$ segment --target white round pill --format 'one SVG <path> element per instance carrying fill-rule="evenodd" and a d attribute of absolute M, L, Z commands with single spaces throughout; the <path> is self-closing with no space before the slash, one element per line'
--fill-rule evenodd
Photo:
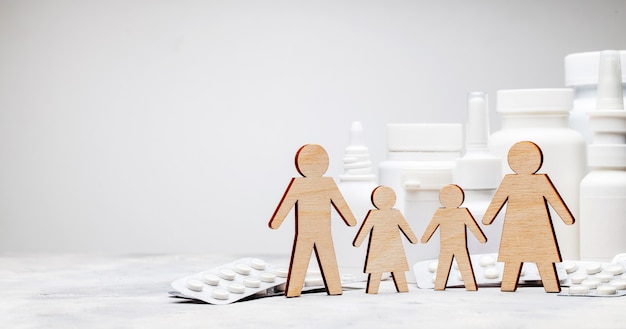
<path fill-rule="evenodd" d="M 266 267 L 266 263 L 264 260 L 256 258 L 252 258 L 250 262 L 251 267 L 258 270 L 264 270 Z"/>
<path fill-rule="evenodd" d="M 571 282 L 574 284 L 579 284 L 586 279 L 587 279 L 587 275 L 583 274 L 576 274 L 571 276 Z"/>
<path fill-rule="evenodd" d="M 317 286 L 322 286 L 324 285 L 323 278 L 321 277 L 308 277 L 306 278 L 305 279 L 304 286 L 308 287 Z"/>
<path fill-rule="evenodd" d="M 204 285 L 202 281 L 195 279 L 188 279 L 186 285 L 188 289 L 193 291 L 200 292 L 203 290 Z"/>
<path fill-rule="evenodd" d="M 622 290 L 626 289 L 626 280 L 622 279 L 615 279 L 611 281 L 610 284 L 611 285 L 615 287 L 620 290 Z"/>
<path fill-rule="evenodd" d="M 252 288 L 256 288 L 260 287 L 261 282 L 259 279 L 251 277 L 248 277 L 243 280 L 244 285 L 247 287 Z"/>
<path fill-rule="evenodd" d="M 601 265 L 597 263 L 591 263 L 586 266 L 586 272 L 591 275 L 599 273 L 601 270 Z"/>
<path fill-rule="evenodd" d="M 245 286 L 241 284 L 237 283 L 233 283 L 227 286 L 228 291 L 232 293 L 241 294 L 245 292 Z"/>
<path fill-rule="evenodd" d="M 259 278 L 261 281 L 271 283 L 275 281 L 276 275 L 272 274 L 273 273 L 264 272 L 259 275 Z"/>
<path fill-rule="evenodd" d="M 623 265 L 619 264 L 611 264 L 606 267 L 605 271 L 613 275 L 619 275 L 624 273 L 625 271 L 625 269 Z"/>
<path fill-rule="evenodd" d="M 310 269 L 306 271 L 306 276 L 313 276 L 317 277 L 321 276 L 321 271 L 318 269 Z"/>
<path fill-rule="evenodd" d="M 600 295 L 614 295 L 618 292 L 617 291 L 616 287 L 609 285 L 603 285 L 598 287 L 597 288 L 597 294 Z"/>
<path fill-rule="evenodd" d="M 601 283 L 600 280 L 593 278 L 587 278 L 581 282 L 581 285 L 588 287 L 590 289 L 596 289 L 600 284 Z"/>
<path fill-rule="evenodd" d="M 219 284 L 220 278 L 216 275 L 212 273 L 205 273 L 202 278 L 203 281 L 207 284 L 212 286 L 216 286 Z"/>
<path fill-rule="evenodd" d="M 236 272 L 242 275 L 249 275 L 252 269 L 250 266 L 243 264 L 236 264 L 234 268 L 235 272 Z"/>
<path fill-rule="evenodd" d="M 232 270 L 224 268 L 222 269 L 220 269 L 218 275 L 223 279 L 231 281 L 236 277 L 236 273 Z"/>
<path fill-rule="evenodd" d="M 432 273 L 436 272 L 436 271 L 438 267 L 438 261 L 433 261 L 429 263 L 428 267 L 428 271 Z"/>
<path fill-rule="evenodd" d="M 229 297 L 229 292 L 225 290 L 221 289 L 215 289 L 211 291 L 211 297 L 212 297 L 219 300 L 227 300 Z"/>
<path fill-rule="evenodd" d="M 342 283 L 354 282 L 356 281 L 356 277 L 354 274 L 348 273 L 344 273 L 346 274 L 341 274 L 341 279 L 340 279 Z"/>
<path fill-rule="evenodd" d="M 496 263 L 496 259 L 493 257 L 489 255 L 485 255 L 481 257 L 479 261 L 479 265 L 482 267 L 487 267 L 494 266 Z"/>
<path fill-rule="evenodd" d="M 569 287 L 569 293 L 573 295 L 584 295 L 588 294 L 590 290 L 589 289 L 588 287 L 580 285 L 573 285 Z"/>
<path fill-rule="evenodd" d="M 487 279 L 497 279 L 500 275 L 499 270 L 495 267 L 489 267 L 487 268 L 486 268 L 483 274 L 483 276 Z"/>
<path fill-rule="evenodd" d="M 277 268 L 276 271 L 276 276 L 282 278 L 287 278 L 288 276 L 288 269 L 286 268 Z"/>
<path fill-rule="evenodd" d="M 570 274 L 578 270 L 578 266 L 577 263 L 573 262 L 566 262 L 562 264 L 567 274 Z"/>
<path fill-rule="evenodd" d="M 607 283 L 610 282 L 613 277 L 614 276 L 608 273 L 603 272 L 595 275 L 595 277 L 603 283 Z"/>
<path fill-rule="evenodd" d="M 621 279 L 625 279 L 626 281 L 626 272 L 624 275 L 623 273 L 620 277 Z"/>

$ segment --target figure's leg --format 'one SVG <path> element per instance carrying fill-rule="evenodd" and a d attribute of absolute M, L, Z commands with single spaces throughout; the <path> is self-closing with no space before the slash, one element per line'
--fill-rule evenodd
<path fill-rule="evenodd" d="M 506 292 L 512 292 L 516 291 L 519 279 L 521 269 L 523 262 L 515 262 L 513 263 L 509 262 L 505 262 L 504 267 L 501 287 L 501 291 Z"/>
<path fill-rule="evenodd" d="M 397 292 L 408 292 L 408 287 L 405 275 L 406 274 L 402 271 L 397 271 L 391 273 L 396 289 Z"/>
<path fill-rule="evenodd" d="M 371 294 L 377 294 L 378 292 L 379 286 L 381 281 L 382 273 L 369 273 L 368 277 L 366 293 Z"/>
<path fill-rule="evenodd" d="M 301 293 L 310 259 L 311 254 L 313 247 L 313 243 L 307 240 L 300 241 L 296 238 L 294 242 L 286 285 L 285 293 L 287 297 L 298 297 Z"/>
<path fill-rule="evenodd" d="M 561 291 L 560 286 L 556 272 L 555 264 L 550 262 L 543 263 L 536 263 L 543 285 L 546 292 L 553 292 L 557 293 Z"/>
<path fill-rule="evenodd" d="M 474 275 L 470 257 L 466 249 L 462 252 L 455 254 L 457 263 L 462 276 L 465 287 L 467 291 L 477 291 L 477 286 Z"/>
<path fill-rule="evenodd" d="M 453 254 L 449 253 L 440 253 L 438 261 L 438 266 L 436 276 L 435 286 L 434 290 L 445 290 L 452 263 L 453 258 Z"/>
<path fill-rule="evenodd" d="M 331 239 L 326 239 L 323 241 L 319 241 L 314 244 L 314 248 L 320 269 L 327 291 L 328 295 L 341 295 L 342 293 L 341 281 L 340 277 L 333 244 Z"/>

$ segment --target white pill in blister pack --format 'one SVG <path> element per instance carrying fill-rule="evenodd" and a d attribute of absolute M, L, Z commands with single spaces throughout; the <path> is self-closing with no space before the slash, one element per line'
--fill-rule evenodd
<path fill-rule="evenodd" d="M 497 261 L 497 253 L 490 254 L 478 254 L 470 256 L 475 279 L 478 286 L 500 286 L 504 265 L 503 263 Z M 414 272 L 418 288 L 429 289 L 434 288 L 434 283 L 436 279 L 436 273 L 438 265 L 437 259 L 418 262 L 414 266 Z M 540 279 L 535 263 L 525 263 L 520 271 L 520 277 L 519 284 L 524 285 L 541 286 Z M 446 287 L 464 287 L 464 282 L 455 260 L 450 271 Z M 567 274 L 565 270 L 562 266 L 557 265 L 557 275 L 561 281 L 567 279 Z"/>
<path fill-rule="evenodd" d="M 242 258 L 216 268 L 191 275 L 174 281 L 171 285 L 175 290 L 174 294 L 181 297 L 189 298 L 199 300 L 213 304 L 229 304 L 255 294 L 270 292 L 276 287 L 285 284 L 288 270 L 284 268 L 278 268 L 273 266 L 258 258 Z"/>
<path fill-rule="evenodd" d="M 599 297 L 609 297 L 626 296 L 626 280 L 623 278 L 625 269 L 626 257 L 618 258 L 619 255 L 610 262 L 571 261 L 563 264 L 571 264 L 573 270 L 569 271 L 567 279 L 560 285 L 564 287 L 570 287 L 562 289 L 558 296 L 576 296 Z M 569 265 L 565 265 L 567 270 Z"/>

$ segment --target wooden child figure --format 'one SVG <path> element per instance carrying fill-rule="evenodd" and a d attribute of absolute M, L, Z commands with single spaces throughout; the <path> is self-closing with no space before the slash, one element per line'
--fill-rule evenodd
<path fill-rule="evenodd" d="M 300 296 L 312 252 L 315 251 L 316 256 L 328 295 L 342 295 L 342 289 L 331 233 L 331 205 L 335 208 L 346 224 L 350 226 L 356 226 L 356 220 L 353 215 L 332 177 L 323 177 L 328 167 L 329 161 L 328 154 L 320 145 L 308 144 L 301 147 L 296 153 L 295 162 L 297 170 L 303 177 L 293 178 L 289 184 L 269 223 L 270 228 L 277 229 L 291 210 L 295 205 L 295 235 L 285 292 L 286 297 L 295 297 Z"/>
<path fill-rule="evenodd" d="M 473 217 L 469 210 L 464 207 L 460 207 L 464 201 L 464 191 L 457 185 L 451 184 L 443 187 L 440 191 L 439 196 L 440 202 L 443 207 L 437 209 L 425 231 L 421 239 L 421 243 L 427 243 L 430 239 L 438 227 L 440 228 L 440 251 L 436 276 L 435 286 L 435 290 L 445 290 L 453 260 L 455 257 L 467 291 L 476 291 L 477 287 L 467 246 L 466 226 L 472 232 L 481 243 L 485 243 L 487 239 Z"/>
<path fill-rule="evenodd" d="M 499 250 L 498 261 L 504 262 L 504 268 L 501 291 L 515 291 L 517 286 L 523 262 L 535 262 L 546 292 L 560 292 L 560 287 L 555 267 L 555 262 L 562 262 L 548 207 L 548 203 L 568 226 L 574 223 L 574 218 L 549 178 L 546 174 L 536 174 L 543 162 L 543 155 L 541 150 L 535 143 L 528 141 L 515 143 L 510 149 L 508 155 L 508 161 L 510 168 L 516 173 L 506 175 L 499 186 L 482 220 L 483 224 L 490 225 L 506 203 L 507 206 L 504 218 L 502 237 Z"/>
<path fill-rule="evenodd" d="M 409 226 L 401 212 L 393 207 L 396 201 L 395 192 L 391 188 L 384 186 L 379 186 L 371 193 L 371 200 L 376 209 L 369 210 L 353 242 L 354 247 L 359 247 L 369 233 L 369 242 L 365 264 L 364 272 L 369 274 L 366 293 L 375 295 L 378 291 L 383 272 L 391 272 L 397 292 L 408 292 L 408 288 L 405 273 L 409 268 L 399 232 L 402 232 L 409 241 L 414 244 L 418 242 L 417 238 Z"/>

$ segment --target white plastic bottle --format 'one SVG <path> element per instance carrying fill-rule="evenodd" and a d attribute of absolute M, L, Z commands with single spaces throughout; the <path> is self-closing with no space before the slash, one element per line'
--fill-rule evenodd
<path fill-rule="evenodd" d="M 580 183 L 587 171 L 586 148 L 586 142 L 580 133 L 569 127 L 568 121 L 573 99 L 573 90 L 568 88 L 559 88 L 555 89 L 535 89 L 501 90 L 497 92 L 497 111 L 501 120 L 501 129 L 491 135 L 489 142 L 489 149 L 496 156 L 505 159 L 511 146 L 517 142 L 527 140 L 536 143 L 543 151 L 543 164 L 539 172 L 548 174 L 556 188 L 573 214 L 576 221 L 574 225 L 567 225 L 559 219 L 555 212 L 551 210 L 552 220 L 562 257 L 566 259 L 575 260 L 579 259 L 579 191 Z M 513 173 L 508 165 L 508 161 L 503 160 L 503 174 Z"/>
<path fill-rule="evenodd" d="M 604 51 L 601 56 L 599 63 L 600 75 L 596 110 L 589 112 L 591 128 L 593 133 L 593 142 L 589 147 L 589 166 L 591 170 L 581 182 L 580 195 L 580 212 L 581 256 L 582 260 L 605 261 L 610 261 L 616 254 L 626 252 L 626 111 L 624 107 L 623 90 L 621 86 L 621 70 L 619 53 L 615 51 Z"/>
<path fill-rule="evenodd" d="M 352 243 L 368 211 L 374 207 L 371 201 L 371 193 L 377 187 L 376 176 L 373 172 L 369 151 L 364 142 L 364 131 L 361 123 L 357 121 L 352 123 L 350 135 L 350 145 L 346 147 L 344 157 L 344 174 L 340 175 L 338 187 L 356 218 L 358 224 L 354 227 L 346 226 L 340 218 L 332 218 L 332 231 L 337 261 L 341 274 L 349 274 L 359 276 L 364 275 L 363 271 L 367 249 L 363 247 L 359 248 L 354 247 Z"/>
<path fill-rule="evenodd" d="M 415 234 L 419 237 L 424 232 L 436 209 L 440 207 L 438 195 L 441 188 L 446 185 L 452 183 L 452 175 L 456 160 L 461 156 L 462 140 L 462 124 L 388 124 L 388 159 L 379 165 L 379 183 L 393 188 L 397 195 L 396 208 L 401 210 Z M 437 258 L 439 253 L 439 238 L 436 234 L 427 244 L 412 245 L 404 241 L 405 250 L 411 271 L 407 276 L 408 282 L 415 282 L 415 277 L 411 267 L 418 261 Z"/>
<path fill-rule="evenodd" d="M 592 132 L 589 123 L 589 117 L 588 112 L 596 109 L 596 103 L 598 84 L 598 65 L 600 58 L 600 51 L 586 52 L 569 54 L 564 58 L 565 74 L 565 85 L 574 89 L 575 93 L 572 110 L 570 113 L 570 126 L 581 133 L 585 138 L 588 144 L 592 142 Z M 626 70 L 623 70 L 621 76 L 623 95 L 626 95 Z M 620 51 L 621 59 L 621 63 L 626 62 L 626 50 Z"/>
<path fill-rule="evenodd" d="M 491 225 L 483 225 L 481 220 L 502 178 L 501 159 L 490 153 L 488 149 L 489 127 L 489 110 L 487 94 L 482 92 L 468 93 L 467 99 L 468 109 L 467 108 L 468 117 L 466 129 L 466 151 L 464 156 L 456 161 L 456 165 L 453 174 L 453 181 L 463 189 L 465 194 L 465 200 L 462 206 L 468 208 L 483 232 L 487 238 L 487 242 L 482 244 L 471 234 L 467 236 L 467 243 L 470 254 L 498 253 L 503 222 L 500 218 L 503 214 L 498 214 L 499 218 Z"/>

